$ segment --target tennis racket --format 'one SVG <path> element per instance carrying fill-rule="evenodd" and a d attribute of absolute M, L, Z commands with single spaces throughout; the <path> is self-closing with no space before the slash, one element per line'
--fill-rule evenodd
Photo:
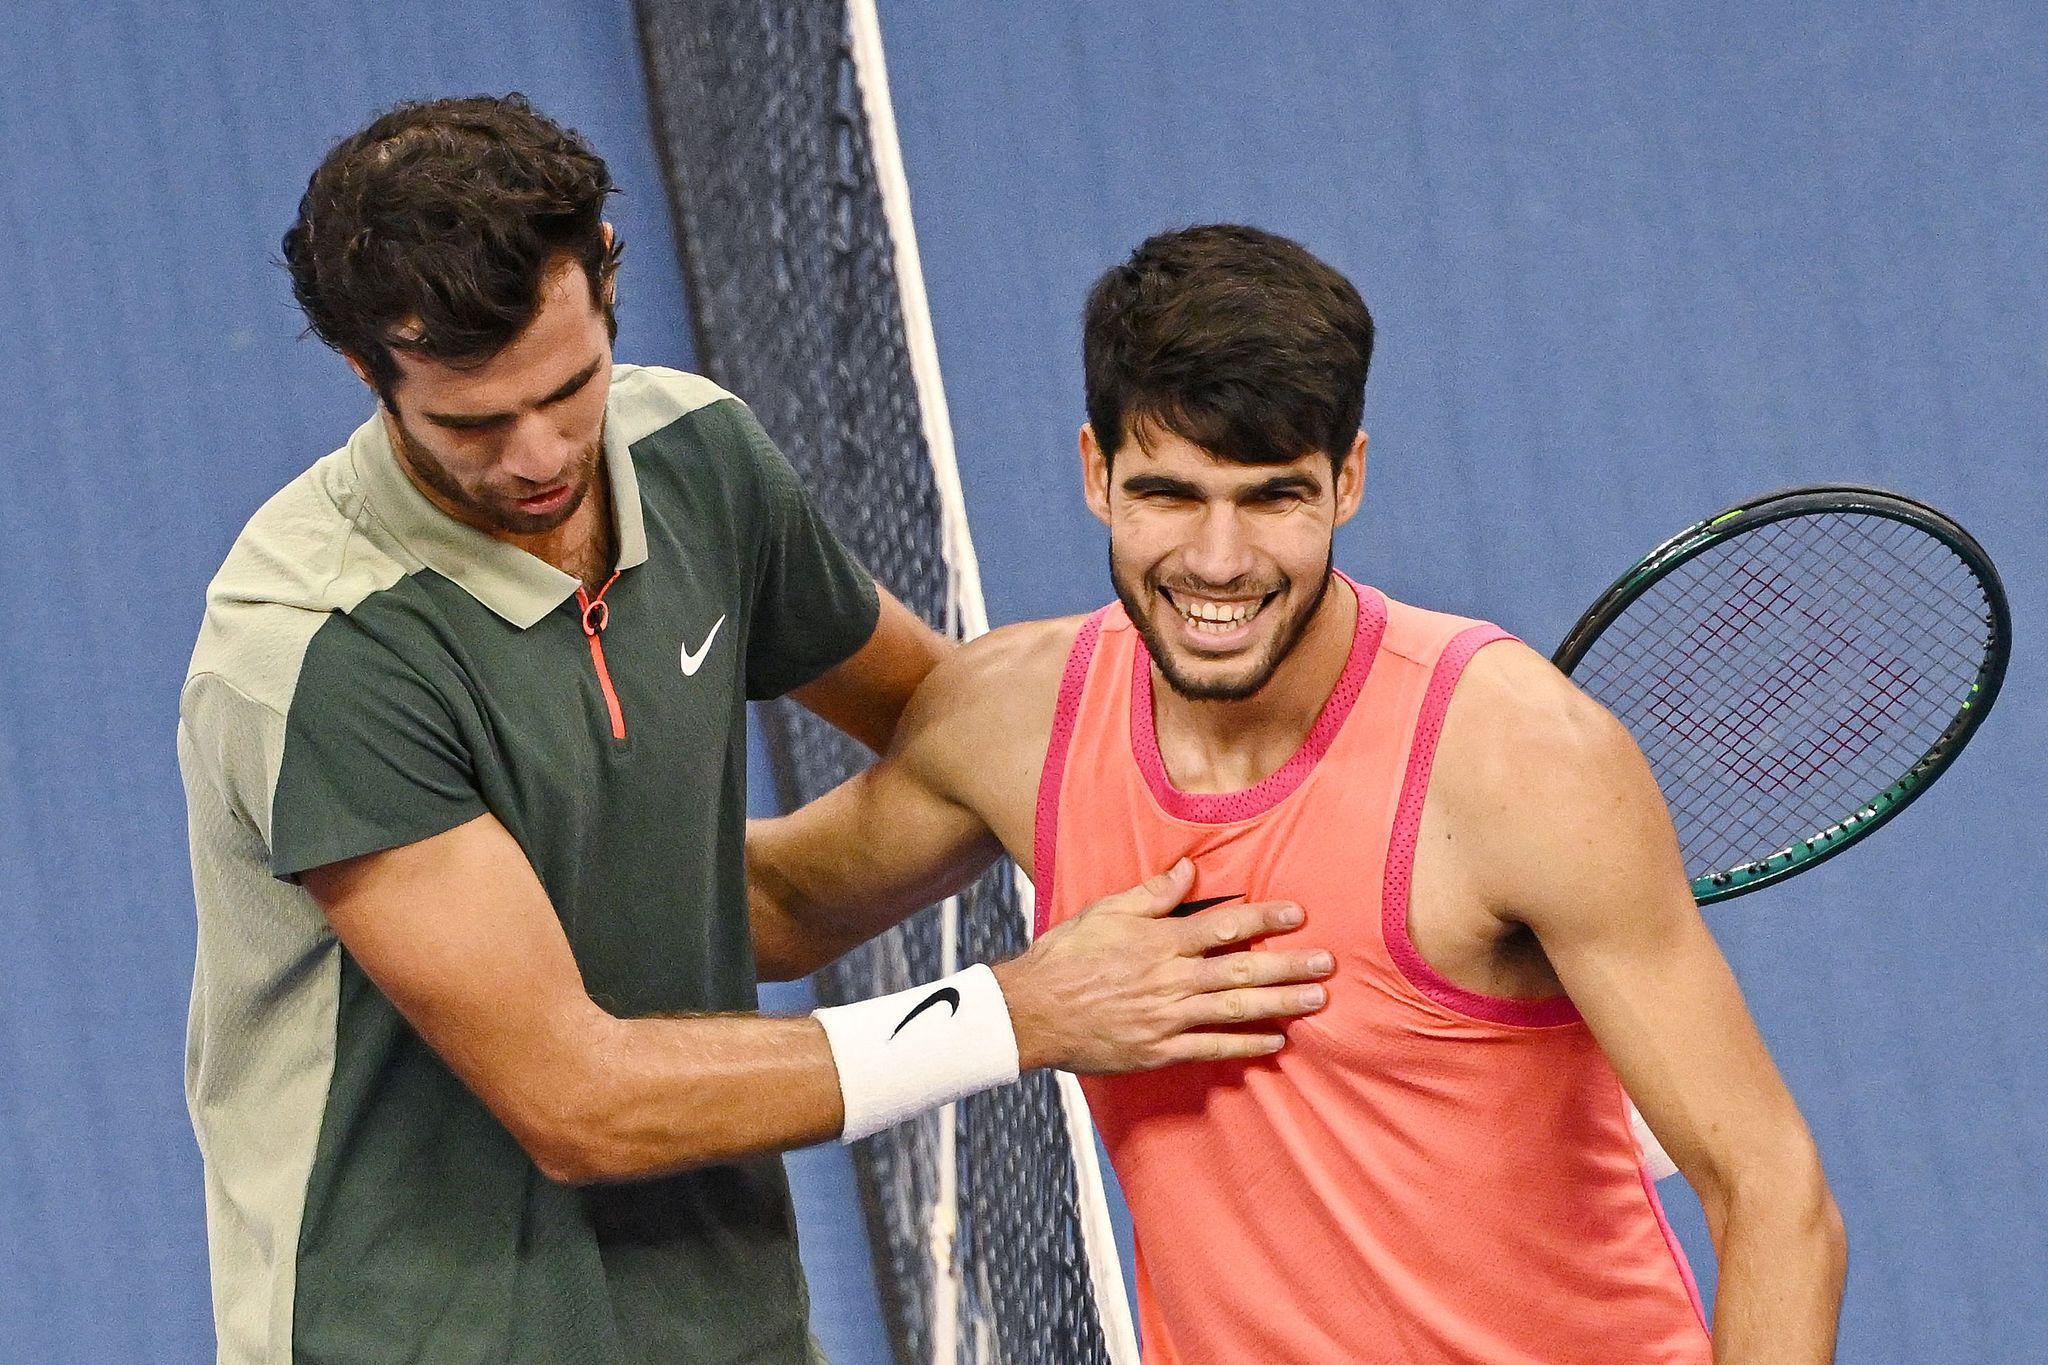
<path fill-rule="evenodd" d="M 1880 489 L 1821 484 L 1771 493 L 1684 529 L 1616 580 L 1571 629 L 1552 661 L 1626 724 L 1647 757 L 1672 812 L 1694 897 L 1703 907 L 1781 881 L 1837 855 L 1891 820 L 1947 769 L 1981 723 L 1998 694 L 2009 656 L 2010 618 L 2003 586 L 1987 554 L 1958 524 L 1925 504 Z M 1631 1102 L 1628 1114 L 1649 1172 L 1660 1181 L 1678 1170 Z"/>
<path fill-rule="evenodd" d="M 1816 866 L 1872 834 L 1918 798 L 1955 760 L 1995 702 L 2010 655 L 2010 614 L 2001 581 L 1987 554 L 1963 528 L 1931 507 L 1894 493 L 1849 485 L 1814 485 L 1768 494 L 1684 529 L 1616 580 L 1568 633 L 1553 662 L 1626 724 L 1645 754 L 1672 811 L 1696 901 L 1705 905 L 1748 893 Z"/>

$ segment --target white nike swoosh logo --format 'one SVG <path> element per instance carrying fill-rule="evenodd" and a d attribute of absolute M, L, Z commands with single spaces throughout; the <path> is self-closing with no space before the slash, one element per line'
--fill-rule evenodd
<path fill-rule="evenodd" d="M 702 665 L 725 618 L 722 614 L 711 628 L 700 647 L 694 653 L 685 646 L 681 649 L 680 658 L 681 672 L 687 677 L 694 676 Z"/>

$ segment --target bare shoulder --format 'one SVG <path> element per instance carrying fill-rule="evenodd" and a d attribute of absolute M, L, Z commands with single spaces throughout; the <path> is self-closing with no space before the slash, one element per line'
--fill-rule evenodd
<path fill-rule="evenodd" d="M 1654 778 L 1631 735 L 1609 711 L 1579 690 L 1544 657 L 1518 642 L 1504 640 L 1475 654 L 1453 696 L 1432 774 L 1431 800 L 1441 799 L 1469 856 L 1474 882 L 1495 908 L 1514 911 L 1542 898 L 1542 888 L 1579 887 L 1597 869 L 1623 863 L 1660 874 L 1679 868 L 1675 836 Z"/>
<path fill-rule="evenodd" d="M 1605 708 L 1582 692 L 1545 657 L 1518 641 L 1508 640 L 1489 645 L 1473 656 L 1456 688 L 1447 717 L 1440 756 L 1454 755 L 1457 768 L 1479 781 L 1505 782 L 1527 791 L 1574 780 L 1635 754 L 1635 745 L 1625 729 Z"/>
<path fill-rule="evenodd" d="M 999 701 L 993 694 L 1005 690 L 1013 703 L 1035 700 L 1041 692 L 1048 707 L 1056 693 L 1069 651 L 1085 617 L 1076 616 L 1029 621 L 996 628 L 954 650 L 929 676 L 918 693 L 921 702 L 929 692 L 932 700 L 950 709 L 969 708 Z"/>
<path fill-rule="evenodd" d="M 1034 800 L 1037 775 L 1051 733 L 1057 697 L 1067 658 L 1084 617 L 1076 616 L 1024 622 L 995 629 L 950 653 L 922 682 L 898 731 L 897 748 L 931 786 L 980 811 L 1013 804 L 1019 793 Z"/>
<path fill-rule="evenodd" d="M 1067 655 L 1084 617 L 1068 617 L 1025 622 L 997 628 L 951 651 L 920 684 L 907 719 L 913 725 L 932 725 L 950 732 L 966 726 L 988 725 L 1001 732 L 1031 727 L 1031 718 L 1044 711 L 1047 730 Z"/>

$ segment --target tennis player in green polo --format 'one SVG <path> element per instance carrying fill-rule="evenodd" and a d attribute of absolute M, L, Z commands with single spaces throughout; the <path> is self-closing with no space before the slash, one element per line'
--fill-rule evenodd
<path fill-rule="evenodd" d="M 1298 983 L 1320 975 L 1308 954 L 1262 952 L 1216 963 L 1204 951 L 1299 922 L 1293 906 L 1236 906 L 1170 919 L 1192 876 L 1184 865 L 1097 906 L 1013 961 L 800 1019 L 758 1017 L 744 865 L 744 702 L 786 693 L 878 749 L 944 644 L 872 583 L 831 536 L 745 405 L 698 376 L 613 362 L 612 302 L 619 245 L 601 215 L 610 175 L 588 146 L 514 97 L 403 105 L 336 146 L 313 175 L 284 253 L 312 330 L 346 358 L 379 401 L 369 421 L 256 512 L 210 587 L 178 726 L 200 928 L 186 1067 L 189 1103 L 203 1154 L 220 1359 L 227 1362 L 786 1363 L 815 1358 L 780 1150 L 869 1132 L 1018 1073 L 1020 1060 L 1099 1072 L 1271 1051 L 1278 1033 L 1206 1026 L 1307 1012 Z M 827 926 L 835 945 L 885 925 Z"/>

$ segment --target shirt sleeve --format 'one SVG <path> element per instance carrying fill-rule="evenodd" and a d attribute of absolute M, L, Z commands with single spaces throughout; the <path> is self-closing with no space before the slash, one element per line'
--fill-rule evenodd
<path fill-rule="evenodd" d="M 289 879 L 308 869 L 421 840 L 461 824 L 485 812 L 467 736 L 475 731 L 461 722 L 466 709 L 450 699 L 468 694 L 433 676 L 432 660 L 411 661 L 340 613 L 330 618 L 309 643 L 285 719 L 282 752 L 270 810 L 271 872 Z"/>
<path fill-rule="evenodd" d="M 874 582 L 830 530 L 788 464 L 750 412 L 735 403 L 759 506 L 752 615 L 748 644 L 746 687 L 750 701 L 780 696 L 820 676 L 855 653 L 873 634 L 880 611 Z"/>

